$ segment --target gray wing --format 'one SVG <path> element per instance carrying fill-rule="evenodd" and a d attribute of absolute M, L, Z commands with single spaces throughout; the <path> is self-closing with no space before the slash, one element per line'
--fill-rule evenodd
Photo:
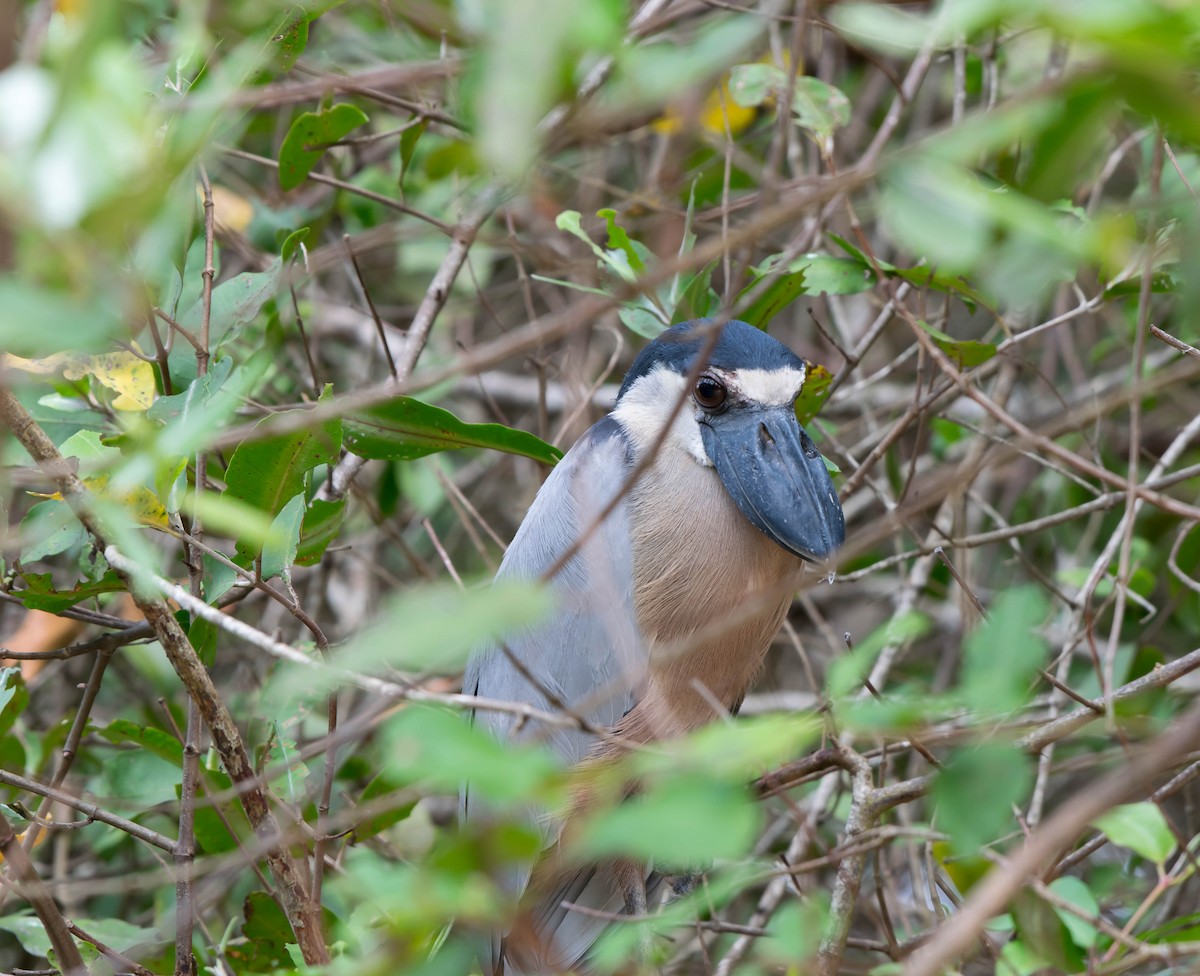
<path fill-rule="evenodd" d="M 634 703 L 633 690 L 645 669 L 646 657 L 638 632 L 633 601 L 633 564 L 626 503 L 623 499 L 552 581 L 557 606 L 548 623 L 508 635 L 504 645 L 539 682 L 533 685 L 498 646 L 484 647 L 472 657 L 464 676 L 464 693 L 521 703 L 552 712 L 556 710 L 546 691 L 582 714 L 595 727 L 613 726 Z M 555 467 L 537 495 L 504 558 L 496 578 L 537 578 L 550 567 L 578 538 L 618 493 L 630 468 L 625 435 L 616 422 L 607 417 L 592 427 Z M 595 736 L 582 730 L 533 722 L 525 723 L 519 737 L 546 741 L 569 765 L 580 761 L 596 743 Z M 480 710 L 474 719 L 502 740 L 510 737 L 517 719 L 514 715 Z"/>
<path fill-rule="evenodd" d="M 637 626 L 633 594 L 633 558 L 626 503 L 623 499 L 552 581 L 557 606 L 548 623 L 508 635 L 504 646 L 539 682 L 533 685 L 498 645 L 481 648 L 471 659 L 464 675 L 463 691 L 481 697 L 524 703 L 549 712 L 557 711 L 548 692 L 580 714 L 595 728 L 613 727 L 634 704 L 647 659 Z M 631 467 L 628 444 L 621 427 L 609 417 L 592 427 L 556 466 L 540 490 L 506 554 L 497 578 L 537 578 L 559 558 L 617 495 Z M 582 729 L 528 722 L 515 734 L 516 716 L 480 709 L 473 719 L 501 740 L 515 737 L 546 742 L 568 765 L 581 761 L 599 740 Z M 545 940 L 581 956 L 604 928 L 604 923 L 578 913 L 565 917 L 557 895 L 535 909 L 536 924 Z M 620 897 L 614 905 L 612 887 L 589 868 L 572 879 L 570 898 L 620 911 Z M 502 881 L 516 897 L 525 891 L 533 864 L 516 867 Z M 459 802 L 464 819 L 485 814 L 477 802 L 473 804 L 468 785 Z M 541 823 L 546 847 L 556 840 L 558 828 L 531 809 L 531 821 Z M 501 955 L 498 935 L 490 946 L 491 972 L 496 971 Z M 556 935 L 561 927 L 567 946 Z"/>

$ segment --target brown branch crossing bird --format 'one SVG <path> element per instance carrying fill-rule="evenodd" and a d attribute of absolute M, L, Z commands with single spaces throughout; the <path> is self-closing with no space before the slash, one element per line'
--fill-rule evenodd
<path fill-rule="evenodd" d="M 805 562 L 825 561 L 844 541 L 844 514 L 822 457 L 795 416 L 794 403 L 806 379 L 806 363 L 781 343 L 744 322 L 688 323 L 670 328 L 641 352 L 624 380 L 614 410 L 576 442 L 541 488 L 502 563 L 500 577 L 536 579 L 550 571 L 558 607 L 551 620 L 474 654 L 464 679 L 464 692 L 552 710 L 565 707 L 582 720 L 579 729 L 518 726 L 513 715 L 479 711 L 473 719 L 500 739 L 543 737 L 568 764 L 601 764 L 622 754 L 619 740 L 639 744 L 684 735 L 711 721 L 723 708 L 736 712 L 787 611 Z M 565 865 L 554 856 L 565 824 L 533 813 L 543 833 L 544 853 L 536 862 L 512 867 L 502 880 L 523 905 L 512 931 L 495 934 L 482 954 L 485 975 L 564 971 L 582 964 L 613 913 L 641 915 L 663 879 L 645 864 Z M 467 784 L 460 799 L 464 819 L 487 817 L 487 810 Z M 594 910 L 595 914 L 563 907 L 565 903 Z"/>

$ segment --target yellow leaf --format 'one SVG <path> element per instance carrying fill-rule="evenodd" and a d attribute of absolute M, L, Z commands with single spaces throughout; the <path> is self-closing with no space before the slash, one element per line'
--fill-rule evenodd
<path fill-rule="evenodd" d="M 5 369 L 17 369 L 36 375 L 48 375 L 57 372 L 72 361 L 72 355 L 68 353 L 57 353 L 43 359 L 26 359 L 15 355 L 7 354 L 0 358 L 0 362 Z"/>
<path fill-rule="evenodd" d="M 212 194 L 214 209 L 214 218 L 218 228 L 244 234 L 254 215 L 253 205 L 250 201 L 224 186 L 212 185 Z"/>
<path fill-rule="evenodd" d="M 153 491 L 143 487 L 139 487 L 122 496 L 121 500 L 129 509 L 135 520 L 142 524 L 158 528 L 166 528 L 168 524 L 168 518 L 165 508 Z"/>
<path fill-rule="evenodd" d="M 156 391 L 154 373 L 151 365 L 127 350 L 92 356 L 88 364 L 79 368 L 90 373 L 103 385 L 117 392 L 119 396 L 111 403 L 114 409 L 126 411 L 139 411 L 148 409 L 154 402 Z"/>
<path fill-rule="evenodd" d="M 106 499 L 118 502 L 127 508 L 134 519 L 141 524 L 158 528 L 166 528 L 169 523 L 167 512 L 155 493 L 148 488 L 139 486 L 127 491 L 119 493 L 108 491 L 109 479 L 107 474 L 82 478 L 88 490 Z M 50 494 L 29 491 L 27 494 L 36 497 L 54 500 L 62 500 L 61 491 Z"/>
<path fill-rule="evenodd" d="M 744 131 L 753 123 L 759 112 L 758 108 L 741 106 L 733 98 L 730 91 L 730 73 L 726 72 L 721 77 L 719 84 L 709 91 L 695 118 L 696 123 L 706 132 L 723 138 L 727 132 L 735 137 Z M 655 131 L 668 135 L 680 132 L 685 126 L 685 114 L 678 105 L 671 105 L 652 125 Z M 758 59 L 758 63 L 773 63 L 773 56 L 768 52 Z M 792 62 L 785 51 L 782 68 L 786 71 Z M 764 105 L 773 105 L 773 99 L 769 99 Z"/>
<path fill-rule="evenodd" d="M 99 383 L 118 393 L 112 404 L 115 409 L 125 411 L 144 411 L 152 405 L 156 396 L 155 376 L 151 365 L 129 351 L 123 350 L 94 356 L 81 356 L 70 353 L 58 353 L 42 359 L 32 360 L 6 354 L 0 362 L 2 368 L 12 368 L 38 375 L 46 375 L 61 372 L 66 379 L 75 380 L 91 373 Z"/>
<path fill-rule="evenodd" d="M 37 836 L 34 845 L 35 848 L 41 845 L 49 835 L 49 831 L 45 830 L 40 830 Z M 27 831 L 23 831 L 15 835 L 14 842 L 23 844 Z M 53 821 L 53 814 L 48 812 L 44 818 L 47 821 Z M 5 861 L 4 855 L 0 852 L 0 865 Z"/>

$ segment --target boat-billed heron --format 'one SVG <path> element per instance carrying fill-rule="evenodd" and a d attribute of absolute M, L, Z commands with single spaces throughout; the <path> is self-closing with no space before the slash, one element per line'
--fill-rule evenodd
<path fill-rule="evenodd" d="M 844 515 L 824 461 L 794 414 L 794 403 L 806 380 L 806 363 L 778 341 L 744 322 L 687 323 L 670 328 L 642 350 L 624 379 L 613 411 L 593 426 L 560 461 L 538 493 L 502 562 L 499 576 L 534 579 L 563 562 L 551 581 L 558 603 L 551 620 L 474 654 L 464 677 L 465 693 L 553 710 L 565 706 L 591 729 L 517 724 L 515 715 L 479 709 L 474 720 L 500 738 L 543 738 L 569 764 L 605 762 L 622 752 L 615 738 L 636 744 L 687 734 L 727 711 L 736 712 L 786 614 L 805 562 L 825 561 L 844 540 Z M 483 961 L 485 975 L 563 971 L 579 966 L 606 925 L 604 918 L 562 907 L 564 902 L 612 913 L 640 914 L 661 880 L 647 865 L 563 867 L 553 853 L 564 825 L 538 816 L 546 851 L 538 862 L 512 868 L 503 880 L 524 906 L 512 931 L 494 936 Z M 465 818 L 482 815 L 467 784 L 460 801 Z"/>

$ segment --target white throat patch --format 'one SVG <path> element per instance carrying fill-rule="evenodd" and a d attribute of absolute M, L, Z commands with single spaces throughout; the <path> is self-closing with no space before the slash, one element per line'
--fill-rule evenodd
<path fill-rule="evenodd" d="M 673 370 L 660 365 L 636 380 L 619 402 L 612 415 L 621 425 L 633 442 L 639 458 L 653 446 L 661 431 L 664 423 L 681 395 L 686 396 L 663 446 L 684 450 L 703 467 L 712 465 L 704 448 L 695 414 L 697 409 L 684 385 L 686 378 Z"/>

